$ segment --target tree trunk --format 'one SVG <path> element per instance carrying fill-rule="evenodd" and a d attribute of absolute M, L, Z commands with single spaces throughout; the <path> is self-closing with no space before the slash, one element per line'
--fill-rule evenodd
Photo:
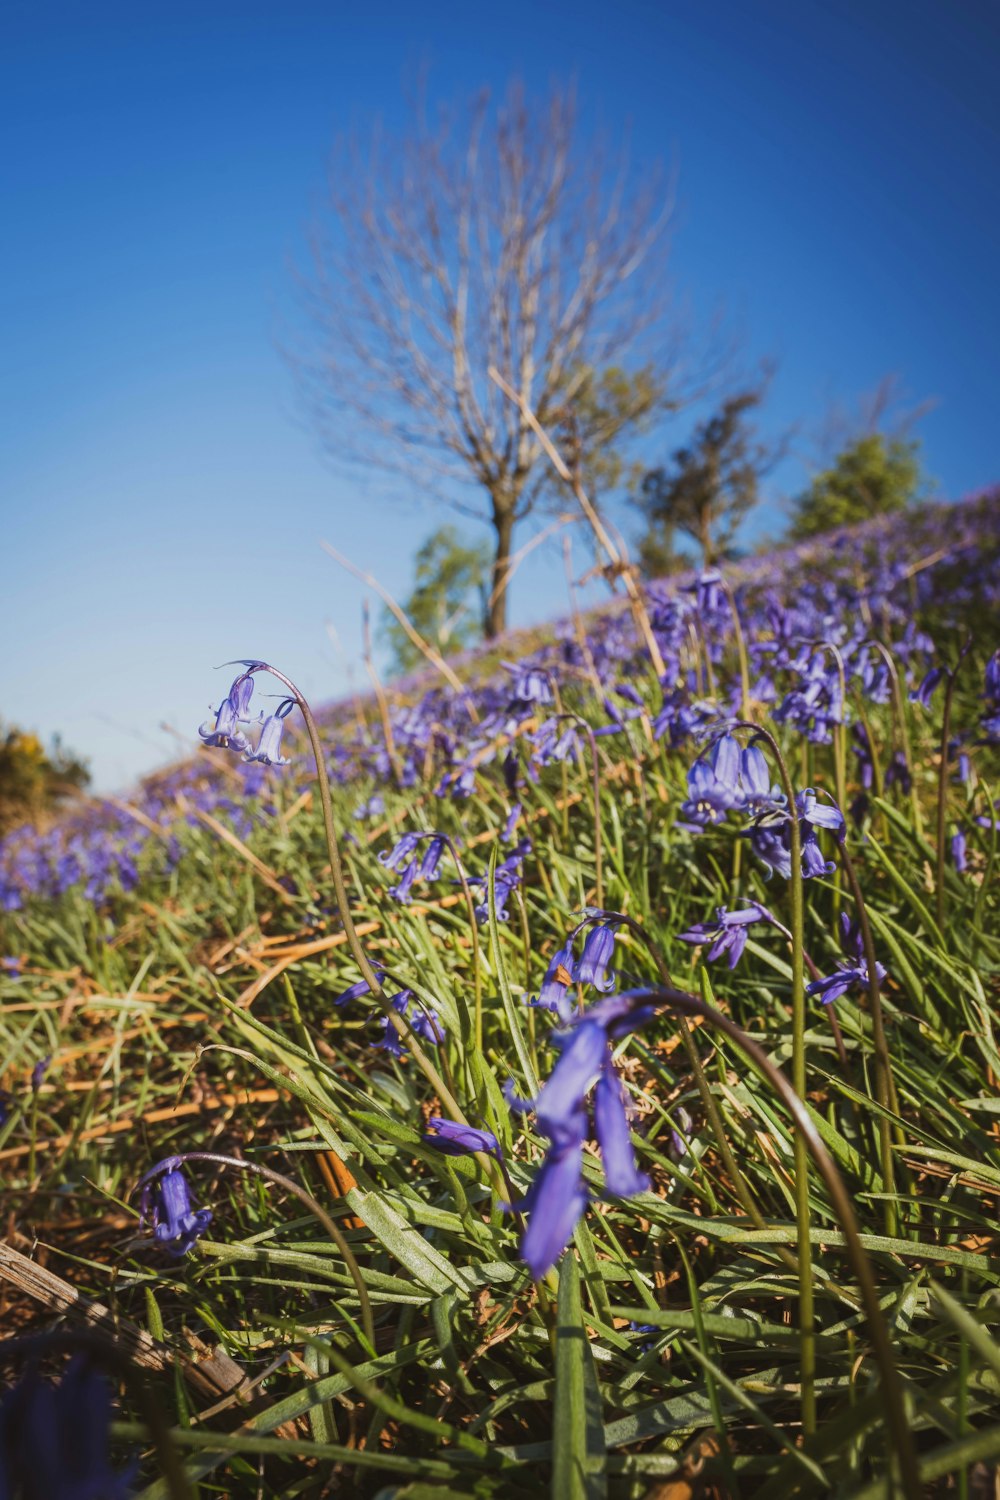
<path fill-rule="evenodd" d="M 484 632 L 486 639 L 493 640 L 507 628 L 507 569 L 510 558 L 514 525 L 514 507 L 499 504 L 494 500 L 493 521 L 496 539 L 494 559 L 491 574 L 491 601 L 488 606 L 484 623 Z"/>

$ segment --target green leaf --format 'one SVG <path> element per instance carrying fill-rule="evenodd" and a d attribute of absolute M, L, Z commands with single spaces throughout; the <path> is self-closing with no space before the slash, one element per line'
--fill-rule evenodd
<path fill-rule="evenodd" d="M 607 1494 L 604 1438 L 600 1398 L 592 1354 L 582 1315 L 579 1270 L 575 1255 L 570 1251 L 563 1256 L 559 1279 L 555 1369 L 556 1375 L 553 1429 L 553 1466 L 551 1494 L 554 1500 L 597 1500 Z"/>

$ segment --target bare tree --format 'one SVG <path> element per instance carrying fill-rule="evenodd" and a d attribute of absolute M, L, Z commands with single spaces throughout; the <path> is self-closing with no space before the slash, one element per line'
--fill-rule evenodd
<path fill-rule="evenodd" d="M 514 532 L 552 484 L 547 461 L 522 408 L 558 429 L 575 398 L 607 367 L 634 379 L 635 401 L 621 401 L 600 428 L 601 443 L 613 446 L 648 418 L 651 389 L 673 406 L 687 375 L 679 358 L 686 343 L 681 319 L 667 313 L 665 272 L 669 199 L 661 180 L 634 185 L 625 151 L 610 161 L 595 144 L 578 136 L 573 94 L 558 89 L 537 109 L 514 84 L 496 111 L 486 96 L 432 126 L 417 107 L 410 130 L 394 142 L 376 133 L 366 148 L 344 144 L 335 155 L 327 205 L 313 233 L 311 267 L 300 279 L 308 321 L 307 347 L 294 356 L 302 391 L 329 450 L 340 458 L 402 471 L 460 510 L 493 526 L 493 592 L 486 632 L 494 636 L 506 626 L 506 582 Z M 513 403 L 486 374 L 492 365 L 522 400 Z"/>

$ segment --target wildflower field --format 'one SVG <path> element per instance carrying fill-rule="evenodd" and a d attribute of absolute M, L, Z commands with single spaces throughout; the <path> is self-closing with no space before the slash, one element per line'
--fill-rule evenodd
<path fill-rule="evenodd" d="M 219 693 L 211 662 L 190 664 L 216 696 L 197 757 L 130 794 L 94 802 L 47 828 L 15 830 L 0 846 L 0 1161 L 2 1165 L 0 1494 L 54 1500 L 179 1496 L 652 1497 L 992 1495 L 1000 1452 L 1000 1092 L 997 843 L 1000 773 L 1000 492 L 949 507 L 929 507 L 734 568 L 646 586 L 631 600 L 329 711 L 305 705 L 281 661 L 233 664 Z"/>

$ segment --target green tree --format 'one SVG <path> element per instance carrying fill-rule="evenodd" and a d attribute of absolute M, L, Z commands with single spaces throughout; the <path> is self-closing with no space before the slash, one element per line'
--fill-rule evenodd
<path fill-rule="evenodd" d="M 416 552 L 414 589 L 402 607 L 418 633 L 442 655 L 461 649 L 481 637 L 487 605 L 485 583 L 490 566 L 490 549 L 484 544 L 468 545 L 453 526 L 447 525 L 433 532 Z M 404 674 L 423 663 L 423 655 L 390 611 L 383 610 L 380 634 L 392 653 L 391 671 Z"/>
<path fill-rule="evenodd" d="M 636 503 L 646 519 L 646 531 L 639 544 L 640 556 L 648 574 L 677 565 L 673 538 L 678 531 L 695 542 L 707 567 L 729 553 L 740 521 L 759 499 L 759 479 L 775 464 L 784 445 L 767 446 L 758 441 L 749 414 L 760 405 L 765 391 L 762 386 L 726 398 L 719 411 L 695 430 L 691 445 L 675 450 L 669 465 L 648 471 L 643 477 Z"/>
<path fill-rule="evenodd" d="M 35 735 L 10 727 L 5 730 L 0 725 L 0 834 L 22 822 L 36 822 L 55 809 L 60 802 L 86 786 L 90 779 L 86 763 L 63 747 L 58 736 L 54 738 L 48 753 Z"/>
<path fill-rule="evenodd" d="M 789 532 L 792 540 L 802 540 L 827 531 L 862 521 L 872 516 L 899 512 L 922 496 L 927 484 L 919 457 L 920 441 L 886 437 L 880 432 L 869 432 L 849 443 L 839 454 L 830 468 L 815 475 L 808 488 L 797 498 Z"/>

